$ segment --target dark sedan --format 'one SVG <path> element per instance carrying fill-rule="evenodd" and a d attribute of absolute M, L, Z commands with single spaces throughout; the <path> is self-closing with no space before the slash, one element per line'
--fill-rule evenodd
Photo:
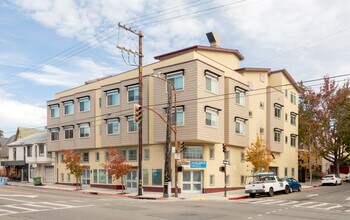
<path fill-rule="evenodd" d="M 296 180 L 293 178 L 283 178 L 283 180 L 287 181 L 289 183 L 291 192 L 294 190 L 301 191 L 302 188 L 300 183 Z"/>

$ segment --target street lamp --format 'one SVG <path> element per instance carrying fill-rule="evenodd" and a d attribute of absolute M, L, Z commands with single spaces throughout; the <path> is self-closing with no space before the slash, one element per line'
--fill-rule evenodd
<path fill-rule="evenodd" d="M 166 123 L 169 128 L 174 132 L 175 151 L 177 153 L 179 153 L 178 147 L 177 136 L 177 105 L 176 92 L 176 88 L 174 84 L 169 80 L 165 79 L 160 76 L 163 75 L 159 72 L 155 73 L 150 74 L 151 77 L 154 77 L 164 81 L 169 84 L 171 85 L 173 93 L 174 93 L 174 129 L 170 124 Z M 178 197 L 178 168 L 176 156 L 175 158 L 175 197 Z M 166 159 L 169 163 L 171 158 L 167 158 Z M 171 110 L 170 113 L 171 115 Z"/>

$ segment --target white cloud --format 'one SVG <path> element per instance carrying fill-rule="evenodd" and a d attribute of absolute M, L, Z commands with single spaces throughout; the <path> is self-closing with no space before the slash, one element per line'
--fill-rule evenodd
<path fill-rule="evenodd" d="M 92 59 L 86 59 L 76 58 L 71 61 L 69 65 L 65 66 L 65 69 L 49 65 L 46 65 L 40 69 L 40 72 L 29 72 L 21 73 L 20 76 L 27 79 L 43 85 L 54 86 L 72 87 L 80 85 L 85 81 L 117 73 L 119 72 L 116 69 L 96 64 Z"/>
<path fill-rule="evenodd" d="M 16 97 L 11 97 L 8 93 L 0 92 L 1 97 L 0 102 L 0 106 L 2 106 L 0 109 L 0 129 L 4 130 L 6 136 L 10 136 L 15 132 L 17 127 L 41 127 L 46 125 L 46 108 L 41 107 L 30 104 L 24 103 L 14 99 Z"/>

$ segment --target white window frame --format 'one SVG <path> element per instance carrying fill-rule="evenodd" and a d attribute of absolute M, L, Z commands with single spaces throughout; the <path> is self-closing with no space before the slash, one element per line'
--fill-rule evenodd
<path fill-rule="evenodd" d="M 279 142 L 280 144 L 281 140 L 281 137 L 282 131 L 278 130 L 274 130 L 274 140 L 275 142 Z"/>
<path fill-rule="evenodd" d="M 296 125 L 297 115 L 295 113 L 291 113 L 290 116 L 290 121 L 291 125 L 297 126 Z"/>
<path fill-rule="evenodd" d="M 137 161 L 138 156 L 138 152 L 136 148 L 132 148 L 130 149 L 126 149 L 126 160 L 129 161 Z M 130 159 L 130 154 L 131 156 L 130 151 L 135 151 L 136 152 L 135 156 L 135 160 L 134 158 Z"/>
<path fill-rule="evenodd" d="M 128 116 L 127 119 L 127 132 L 130 133 L 134 133 L 138 132 L 138 123 L 134 122 L 134 116 Z M 133 129 L 134 130 L 130 130 L 130 123 L 133 123 L 135 130 Z"/>
<path fill-rule="evenodd" d="M 37 145 L 38 147 L 38 156 L 40 157 L 44 157 L 45 155 L 45 145 L 43 144 L 39 144 Z"/>
<path fill-rule="evenodd" d="M 209 158 L 210 160 L 214 160 L 215 158 L 215 148 L 211 147 L 209 151 Z"/>
<path fill-rule="evenodd" d="M 95 152 L 95 162 L 99 162 L 100 160 L 100 152 Z"/>
<path fill-rule="evenodd" d="M 290 98 L 291 96 L 290 100 L 292 104 L 296 105 L 296 100 L 297 98 L 295 93 L 291 92 L 291 94 Z"/>
<path fill-rule="evenodd" d="M 79 125 L 79 137 L 82 138 L 86 138 L 90 137 L 90 124 L 88 123 L 83 123 Z M 83 135 L 87 133 L 87 134 L 89 135 L 85 136 Z M 83 130 L 83 134 L 82 132 Z"/>
<path fill-rule="evenodd" d="M 239 118 L 235 118 L 235 133 L 237 134 L 244 135 L 245 133 L 245 119 Z M 239 128 L 239 130 L 236 129 Z"/>
<path fill-rule="evenodd" d="M 292 134 L 290 136 L 290 144 L 292 147 L 296 147 L 297 136 Z"/>
<path fill-rule="evenodd" d="M 107 135 L 115 135 L 120 134 L 120 119 L 116 118 L 118 119 L 110 119 L 106 121 L 106 131 Z M 112 132 L 114 133 L 109 133 L 109 125 L 112 125 Z M 117 131 L 115 134 L 114 131 L 115 129 L 114 124 L 116 124 L 117 130 Z"/>
<path fill-rule="evenodd" d="M 265 76 L 261 74 L 259 75 L 259 79 L 261 82 L 265 82 Z"/>
<path fill-rule="evenodd" d="M 139 85 L 134 85 L 132 86 L 128 86 L 127 89 L 127 102 L 129 103 L 133 102 L 137 102 L 139 99 Z M 133 100 L 130 100 L 129 98 L 129 94 L 132 90 L 134 93 Z M 134 91 L 138 90 L 137 91 L 137 92 Z"/>
<path fill-rule="evenodd" d="M 74 138 L 74 126 L 65 126 L 64 129 L 64 140 L 70 140 Z M 71 138 L 67 138 L 66 134 L 66 130 L 67 132 L 68 130 L 72 130 L 72 137 Z"/>
<path fill-rule="evenodd" d="M 59 111 L 60 109 L 58 104 L 54 104 L 56 105 L 51 105 L 50 108 L 50 117 L 53 118 L 58 118 L 59 116 Z"/>
<path fill-rule="evenodd" d="M 183 81 L 185 81 L 184 76 L 184 72 L 182 71 L 178 71 L 176 72 L 170 73 L 166 75 L 166 79 L 172 82 L 173 83 L 175 88 L 177 92 L 180 91 L 184 90 L 185 89 L 184 86 L 185 82 Z M 176 79 L 178 78 L 182 78 L 182 83 L 181 87 L 177 88 Z M 167 84 L 166 86 L 166 92 L 167 90 Z"/>
<path fill-rule="evenodd" d="M 235 103 L 241 106 L 245 106 L 245 90 L 238 88 L 236 88 L 235 91 Z"/>
<path fill-rule="evenodd" d="M 205 112 L 205 125 L 208 126 L 217 128 L 219 121 L 218 123 L 219 118 L 218 117 L 218 112 L 220 112 L 216 109 L 208 107 L 206 107 Z M 210 124 L 207 124 L 207 114 L 211 115 L 210 116 Z M 215 123 L 216 121 L 216 125 Z"/>
<path fill-rule="evenodd" d="M 151 149 L 148 148 L 144 149 L 144 150 L 143 154 L 144 152 L 143 159 L 146 160 L 150 160 L 150 150 Z"/>
<path fill-rule="evenodd" d="M 211 92 L 217 94 L 218 92 L 218 81 L 219 77 L 215 75 L 210 73 L 211 72 L 206 71 L 205 74 L 205 90 L 209 92 Z M 207 88 L 207 79 L 211 80 L 210 81 L 210 88 Z M 214 84 L 214 88 L 213 86 Z"/>
<path fill-rule="evenodd" d="M 279 105 L 275 105 L 274 108 L 274 117 L 280 119 L 281 119 L 282 107 Z"/>
<path fill-rule="evenodd" d="M 118 106 L 120 103 L 120 94 L 118 89 L 114 90 L 111 90 L 106 92 L 106 106 L 109 107 L 114 106 Z M 109 102 L 109 96 L 113 96 L 116 95 L 117 99 L 117 103 L 115 104 L 111 103 L 110 105 Z"/>
<path fill-rule="evenodd" d="M 89 156 L 90 158 L 89 152 L 82 152 L 81 157 L 82 164 L 83 163 L 89 163 L 90 159 Z M 85 156 L 86 153 L 87 155 L 87 157 L 83 157 Z M 87 160 L 84 159 L 87 158 Z"/>
<path fill-rule="evenodd" d="M 186 150 L 186 151 L 183 152 L 183 159 L 196 160 L 203 160 L 204 156 L 204 153 L 203 146 L 188 146 Z"/>
<path fill-rule="evenodd" d="M 91 108 L 90 103 L 91 105 L 90 98 L 91 97 L 81 97 L 83 98 L 79 98 L 79 111 L 82 112 L 86 112 L 90 111 L 90 106 Z M 85 110 L 85 103 L 89 103 L 86 105 L 87 106 L 87 110 L 86 108 Z M 84 108 L 82 111 L 82 103 Z"/>
<path fill-rule="evenodd" d="M 59 128 L 51 128 L 50 131 L 50 140 L 53 141 L 59 141 Z M 53 133 L 57 133 L 57 139 L 53 140 L 55 139 L 52 139 L 53 135 L 52 137 Z"/>
<path fill-rule="evenodd" d="M 215 186 L 215 175 L 211 174 L 213 175 L 210 175 L 210 186 Z"/>
<path fill-rule="evenodd" d="M 64 115 L 73 115 L 74 113 L 74 101 L 70 100 L 70 101 L 63 102 L 64 110 Z M 67 113 L 67 111 L 66 111 L 71 105 L 72 111 L 72 113 Z"/>
<path fill-rule="evenodd" d="M 185 113 L 184 108 L 183 106 L 179 106 L 178 108 L 177 106 L 177 118 L 176 116 L 177 122 L 177 126 L 184 126 L 185 124 Z M 174 122 L 174 116 L 175 112 L 173 107 L 171 113 L 172 121 L 172 125 L 176 124 Z M 179 117 L 180 119 L 179 115 L 182 114 L 182 119 L 184 120 L 180 121 L 179 122 Z"/>

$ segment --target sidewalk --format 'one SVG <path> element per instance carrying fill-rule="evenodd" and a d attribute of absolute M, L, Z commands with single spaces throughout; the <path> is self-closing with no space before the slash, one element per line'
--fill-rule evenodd
<path fill-rule="evenodd" d="M 235 200 L 247 198 L 250 196 L 244 192 L 244 189 L 235 190 L 231 191 L 227 191 L 227 197 L 224 197 L 224 192 L 202 194 L 202 193 L 195 194 L 191 193 L 192 194 L 180 193 L 179 198 L 175 198 L 173 193 L 170 198 L 163 198 L 163 193 L 157 192 L 144 192 L 142 196 L 137 196 L 137 191 L 129 191 L 128 190 L 126 194 L 122 194 L 121 190 L 117 190 L 98 188 L 84 188 L 81 190 L 76 190 L 75 186 L 62 185 L 58 184 L 49 183 L 42 186 L 36 186 L 32 183 L 24 182 L 8 182 L 8 185 L 13 186 L 29 187 L 38 189 L 53 190 L 57 190 L 62 191 L 79 193 L 88 194 L 92 194 L 106 196 L 115 196 L 127 198 L 138 199 L 163 200 L 209 200 L 216 201 Z M 321 185 L 321 181 L 314 181 L 310 187 L 309 182 L 301 183 L 303 190 L 310 190 Z"/>
<path fill-rule="evenodd" d="M 92 194 L 106 196 L 115 196 L 128 198 L 139 199 L 162 200 L 211 200 L 215 201 L 226 200 L 231 200 L 245 198 L 249 195 L 244 193 L 244 189 L 231 191 L 227 191 L 227 197 L 224 197 L 224 192 L 215 193 L 199 194 L 201 193 L 196 194 L 190 193 L 192 194 L 180 193 L 179 198 L 175 198 L 173 193 L 170 198 L 163 198 L 163 193 L 157 192 L 144 192 L 142 196 L 138 196 L 136 191 L 129 192 L 128 190 L 126 194 L 122 194 L 121 190 L 117 190 L 98 188 L 84 188 L 81 190 L 76 190 L 76 187 L 74 186 L 63 185 L 50 183 L 40 186 L 36 186 L 32 183 L 24 182 L 8 182 L 8 184 L 6 185 L 13 186 L 28 187 L 37 189 L 54 190 L 62 191 L 79 193 L 88 194 Z"/>

